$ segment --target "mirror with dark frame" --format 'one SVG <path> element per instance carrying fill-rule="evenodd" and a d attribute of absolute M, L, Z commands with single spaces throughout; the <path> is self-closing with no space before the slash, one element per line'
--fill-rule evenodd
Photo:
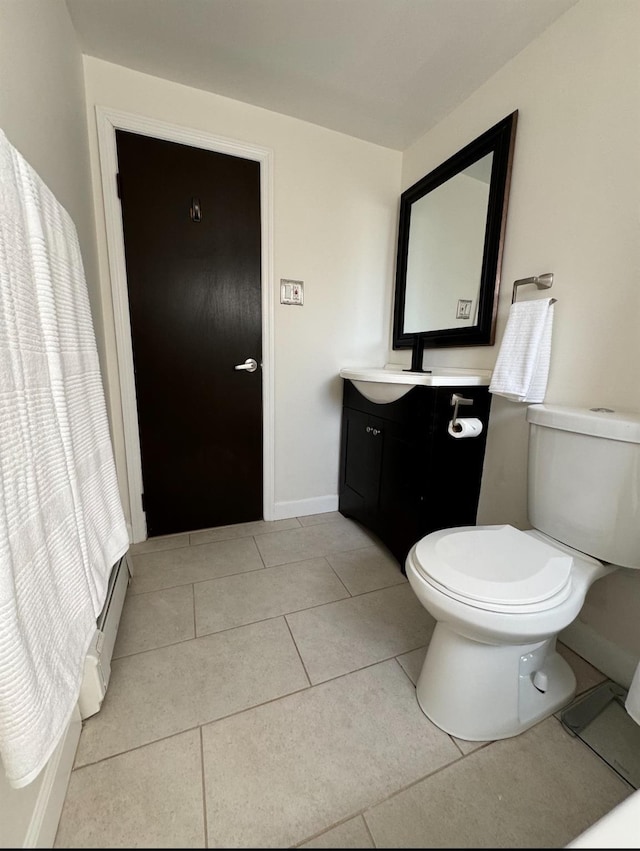
<path fill-rule="evenodd" d="M 496 317 L 511 170 L 518 112 L 514 111 L 402 193 L 400 203 L 393 331 L 393 349 L 412 348 L 421 361 L 422 348 L 494 344 Z M 412 368 L 418 363 L 418 357 L 413 357 Z"/>

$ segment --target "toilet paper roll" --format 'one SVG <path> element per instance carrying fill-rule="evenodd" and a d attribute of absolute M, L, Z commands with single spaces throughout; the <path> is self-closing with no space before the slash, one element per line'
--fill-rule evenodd
<path fill-rule="evenodd" d="M 448 432 L 453 438 L 461 438 L 476 437 L 481 434 L 483 427 L 482 422 L 477 418 L 463 418 L 457 417 L 455 427 L 453 421 L 449 421 Z"/>
<path fill-rule="evenodd" d="M 638 663 L 625 701 L 625 707 L 627 712 L 636 723 L 640 725 L 640 663 Z"/>

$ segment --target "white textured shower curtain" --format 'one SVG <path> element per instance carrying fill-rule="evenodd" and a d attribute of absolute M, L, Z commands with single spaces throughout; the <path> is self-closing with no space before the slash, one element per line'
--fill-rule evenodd
<path fill-rule="evenodd" d="M 111 566 L 127 551 L 129 542 L 118 489 L 88 296 L 75 225 L 52 193 L 0 130 L 0 756 L 9 781 L 16 789 L 31 782 L 42 769 L 63 735 L 78 697 L 85 656 L 104 603 Z"/>

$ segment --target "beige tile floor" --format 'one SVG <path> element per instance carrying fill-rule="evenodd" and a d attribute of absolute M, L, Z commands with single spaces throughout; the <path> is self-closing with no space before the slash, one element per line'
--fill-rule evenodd
<path fill-rule="evenodd" d="M 84 724 L 54 847 L 367 848 L 414 847 L 563 847 L 634 790 L 553 716 L 516 738 L 476 744 L 457 740 L 435 727 L 418 708 L 414 687 L 435 622 L 419 604 L 397 564 L 369 532 L 336 512 L 269 523 L 258 522 L 154 539 L 132 548 L 133 572 L 115 648 L 110 685 L 101 711 Z M 605 678 L 567 648 L 560 648 L 576 672 L 579 693 Z"/>

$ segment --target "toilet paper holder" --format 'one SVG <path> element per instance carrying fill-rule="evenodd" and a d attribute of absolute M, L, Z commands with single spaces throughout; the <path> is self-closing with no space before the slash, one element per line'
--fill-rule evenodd
<path fill-rule="evenodd" d="M 473 399 L 463 397 L 463 396 L 457 393 L 453 393 L 451 397 L 450 403 L 454 408 L 451 424 L 452 429 L 457 431 L 461 430 L 461 426 L 457 422 L 458 412 L 458 408 L 460 405 L 464 405 L 468 406 L 473 404 Z"/>

